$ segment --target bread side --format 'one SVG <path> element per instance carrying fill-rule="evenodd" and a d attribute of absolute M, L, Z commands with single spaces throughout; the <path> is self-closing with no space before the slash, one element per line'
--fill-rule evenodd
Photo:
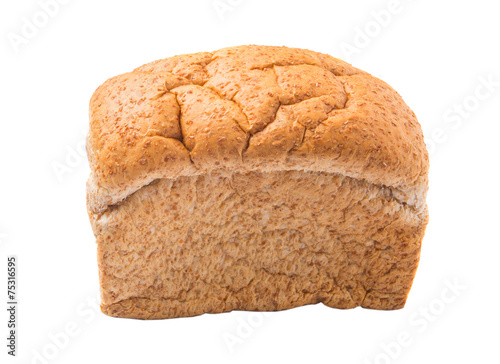
<path fill-rule="evenodd" d="M 212 172 L 204 175 L 160 180 L 136 192 L 120 205 L 109 209 L 94 220 L 97 237 L 103 312 L 111 316 L 150 319 L 168 318 L 240 310 L 279 310 L 321 302 L 331 307 L 348 308 L 359 306 L 378 309 L 395 309 L 403 307 L 417 267 L 421 241 L 427 221 L 427 209 L 416 210 L 395 200 L 390 189 L 339 175 L 320 172 L 281 171 L 240 173 Z"/>

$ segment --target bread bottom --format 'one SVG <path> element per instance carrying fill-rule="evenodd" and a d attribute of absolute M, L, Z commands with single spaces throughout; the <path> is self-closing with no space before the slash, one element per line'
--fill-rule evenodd
<path fill-rule="evenodd" d="M 417 268 L 422 239 L 427 221 L 427 210 L 425 206 L 418 210 L 394 199 L 391 189 L 340 175 L 316 172 L 289 171 L 237 174 L 220 171 L 205 175 L 158 180 L 136 192 L 118 205 L 112 206 L 101 215 L 91 215 L 98 246 L 98 258 L 103 312 L 110 316 L 145 319 L 171 318 L 240 310 L 273 311 L 321 302 L 330 307 L 347 309 L 357 307 L 388 310 L 403 308 Z"/>

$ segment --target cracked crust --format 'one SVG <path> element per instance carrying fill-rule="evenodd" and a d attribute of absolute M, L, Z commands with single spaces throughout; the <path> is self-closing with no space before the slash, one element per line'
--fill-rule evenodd
<path fill-rule="evenodd" d="M 156 179 L 195 175 L 221 168 L 242 172 L 256 170 L 301 170 L 339 173 L 397 189 L 402 199 L 411 204 L 423 204 L 423 200 L 418 201 L 427 186 L 428 160 L 420 126 L 414 114 L 395 91 L 382 81 L 335 58 L 308 50 L 262 46 L 243 46 L 224 49 L 211 53 L 207 52 L 173 57 L 145 65 L 132 72 L 111 78 L 97 89 L 90 102 L 90 130 L 87 143 L 91 174 L 88 184 L 90 209 L 97 213 L 123 200 L 132 193 Z"/>
<path fill-rule="evenodd" d="M 393 89 L 382 81 L 335 58 L 308 50 L 261 46 L 244 46 L 174 57 L 153 62 L 107 81 L 95 91 L 90 104 L 90 130 L 86 144 L 92 173 L 87 184 L 88 208 L 98 247 L 103 312 L 116 317 L 165 318 L 241 309 L 254 310 L 276 310 L 320 302 L 332 307 L 347 308 L 359 306 L 390 310 L 403 306 L 417 267 L 421 241 L 427 224 L 426 192 L 429 160 L 417 118 Z"/>

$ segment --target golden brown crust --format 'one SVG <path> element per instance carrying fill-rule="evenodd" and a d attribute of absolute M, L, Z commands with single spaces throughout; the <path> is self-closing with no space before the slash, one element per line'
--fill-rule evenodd
<path fill-rule="evenodd" d="M 422 204 L 427 183 L 428 159 L 420 127 L 413 113 L 394 90 L 378 79 L 330 56 L 302 49 L 261 46 L 230 47 L 211 53 L 207 52 L 178 56 L 144 65 L 129 73 L 112 78 L 97 89 L 90 102 L 90 132 L 88 138 L 88 153 L 92 173 L 88 183 L 90 211 L 101 212 L 157 178 L 172 178 L 195 175 L 216 169 L 229 169 L 242 172 L 256 170 L 302 170 L 338 173 L 382 185 L 394 187 L 402 201 L 412 204 Z"/>

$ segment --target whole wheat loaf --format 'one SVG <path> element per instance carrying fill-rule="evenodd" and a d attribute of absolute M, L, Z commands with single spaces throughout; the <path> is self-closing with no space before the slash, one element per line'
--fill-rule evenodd
<path fill-rule="evenodd" d="M 386 83 L 336 58 L 307 50 L 264 46 L 240 46 L 215 51 L 176 56 L 151 63 L 110 79 L 98 88 L 90 101 L 90 131 L 86 142 L 91 171 L 87 186 L 89 216 L 97 240 L 102 312 L 110 316 L 149 319 L 169 318 L 238 310 L 280 310 L 320 302 L 335 308 L 399 309 L 403 308 L 415 274 L 428 215 L 425 201 L 428 182 L 428 156 L 418 120 L 399 95 Z"/>

